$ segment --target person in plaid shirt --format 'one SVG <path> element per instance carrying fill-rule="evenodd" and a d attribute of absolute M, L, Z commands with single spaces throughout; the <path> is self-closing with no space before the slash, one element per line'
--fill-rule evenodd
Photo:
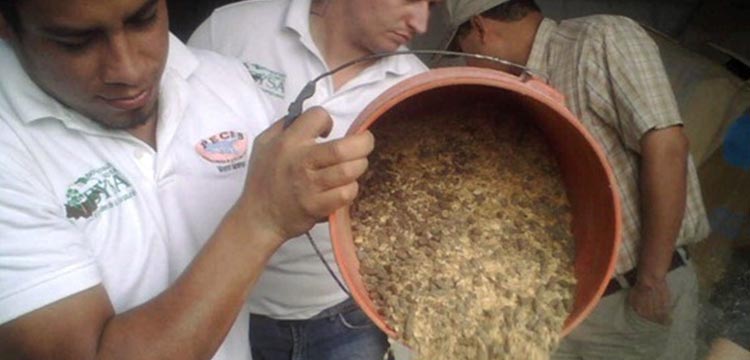
<path fill-rule="evenodd" d="M 691 359 L 695 357 L 695 336 L 697 312 L 697 279 L 684 246 L 708 236 L 709 227 L 694 166 L 678 108 L 656 45 L 638 23 L 624 17 L 599 15 L 558 22 L 545 18 L 534 0 L 447 0 L 451 36 L 446 44 L 470 53 L 476 53 L 502 58 L 530 68 L 548 76 L 549 83 L 565 95 L 567 106 L 601 145 L 612 167 L 621 196 L 623 219 L 623 235 L 614 277 L 597 307 L 585 321 L 564 339 L 553 358 L 558 359 L 638 358 L 649 359 Z M 507 70 L 487 61 L 468 60 L 469 65 Z"/>

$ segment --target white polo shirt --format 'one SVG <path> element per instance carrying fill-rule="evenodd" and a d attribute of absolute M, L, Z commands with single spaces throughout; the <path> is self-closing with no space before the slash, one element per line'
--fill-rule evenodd
<path fill-rule="evenodd" d="M 288 106 L 308 81 L 329 70 L 311 36 L 309 20 L 310 0 L 250 0 L 231 4 L 215 10 L 211 17 L 198 28 L 189 41 L 189 45 L 214 50 L 223 54 L 240 58 L 261 89 L 268 94 L 278 118 L 286 114 Z M 346 295 L 338 287 L 316 255 L 306 238 L 302 237 L 288 241 L 272 258 L 252 294 L 249 303 L 252 312 L 280 319 L 305 319 L 346 299 Z M 427 69 L 419 59 L 412 55 L 400 55 L 379 60 L 335 92 L 331 76 L 318 81 L 315 95 L 305 102 L 305 108 L 319 104 L 330 113 L 334 121 L 334 127 L 330 138 L 342 137 L 364 107 L 384 91 L 404 79 Z M 319 224 L 310 232 L 324 256 L 340 278 L 333 256 L 327 224 Z"/>
<path fill-rule="evenodd" d="M 24 72 L 10 47 L 0 41 L 0 160 L 0 323 L 5 323 L 25 314 L 99 284 L 104 286 L 118 314 L 145 302 L 165 290 L 185 268 L 212 233 L 241 192 L 253 138 L 268 126 L 268 104 L 240 63 L 205 51 L 191 51 L 172 36 L 167 66 L 161 82 L 157 136 L 158 152 L 124 131 L 107 130 L 54 100 L 35 85 Z M 244 310 L 215 359 L 250 359 Z"/>

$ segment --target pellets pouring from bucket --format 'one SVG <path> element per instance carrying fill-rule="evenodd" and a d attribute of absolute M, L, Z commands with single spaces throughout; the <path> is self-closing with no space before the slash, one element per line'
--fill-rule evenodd
<path fill-rule="evenodd" d="M 575 279 L 573 275 L 573 239 L 570 229 L 570 209 L 557 165 L 539 130 L 512 113 L 499 120 L 487 107 L 474 105 L 461 111 L 436 113 L 425 117 L 383 122 L 371 128 L 378 140 L 378 147 L 372 156 L 370 170 L 361 183 L 361 194 L 352 209 L 353 235 L 364 281 L 375 304 L 404 342 L 417 351 L 422 359 L 545 359 L 558 343 L 561 329 L 572 304 Z"/>
<path fill-rule="evenodd" d="M 420 359 L 546 359 L 561 339 L 584 320 L 596 306 L 614 272 L 622 229 L 620 204 L 614 177 L 601 147 L 565 106 L 562 96 L 536 77 L 524 75 L 518 77 L 487 69 L 456 67 L 432 70 L 398 83 L 368 105 L 349 129 L 349 134 L 372 130 L 377 146 L 370 158 L 370 173 L 360 179 L 360 195 L 352 206 L 341 208 L 329 217 L 333 249 L 342 277 L 355 301 L 381 330 L 418 351 Z"/>

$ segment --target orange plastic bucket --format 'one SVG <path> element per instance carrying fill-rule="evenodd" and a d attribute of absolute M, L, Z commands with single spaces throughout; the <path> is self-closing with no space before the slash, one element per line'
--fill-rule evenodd
<path fill-rule="evenodd" d="M 506 111 L 514 111 L 540 128 L 557 159 L 572 210 L 572 232 L 575 238 L 575 273 L 577 284 L 573 309 L 565 323 L 561 333 L 565 336 L 593 310 L 612 276 L 617 257 L 621 232 L 620 204 L 615 181 L 608 163 L 599 145 L 565 106 L 563 96 L 536 78 L 514 76 L 492 70 L 468 67 L 454 67 L 434 70 L 415 76 L 394 86 L 373 101 L 361 114 L 349 129 L 349 134 L 363 132 L 377 121 L 385 119 L 405 110 L 427 115 L 432 111 L 445 111 L 446 103 L 455 107 L 455 111 L 480 99 L 495 101 Z M 329 219 L 334 253 L 343 278 L 355 300 L 376 325 L 392 338 L 398 337 L 380 314 L 370 298 L 359 272 L 360 266 L 353 241 L 349 208 L 345 207 L 332 214 Z"/>

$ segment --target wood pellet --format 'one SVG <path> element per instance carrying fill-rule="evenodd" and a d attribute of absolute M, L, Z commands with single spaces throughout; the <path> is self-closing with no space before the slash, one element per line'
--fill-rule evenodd
<path fill-rule="evenodd" d="M 363 277 L 373 301 L 403 342 L 416 351 L 419 359 L 547 359 L 560 340 L 559 333 L 572 306 L 575 283 L 573 271 L 574 244 L 570 229 L 570 208 L 557 165 L 540 131 L 530 124 L 510 116 L 499 118 L 475 112 L 459 118 L 455 114 L 433 115 L 428 118 L 376 123 L 372 129 L 378 142 L 368 172 L 361 181 L 361 194 L 352 209 L 354 239 Z"/>

